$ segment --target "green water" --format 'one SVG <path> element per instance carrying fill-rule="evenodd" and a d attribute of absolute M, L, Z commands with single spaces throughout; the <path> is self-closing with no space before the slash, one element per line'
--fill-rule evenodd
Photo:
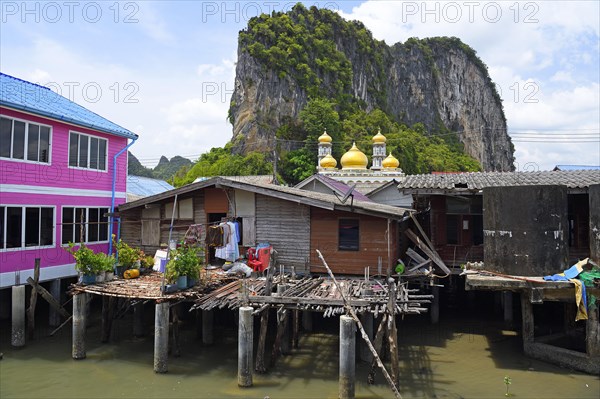
<path fill-rule="evenodd" d="M 301 336 L 299 348 L 280 359 L 267 375 L 254 375 L 254 387 L 242 389 L 237 387 L 237 332 L 231 320 L 220 323 L 215 330 L 215 346 L 205 347 L 196 337 L 193 320 L 187 319 L 182 330 L 182 356 L 169 358 L 169 373 L 157 376 L 153 371 L 152 309 L 147 305 L 147 337 L 131 338 L 131 315 L 115 322 L 111 344 L 101 344 L 99 323 L 96 318 L 90 325 L 87 335 L 87 358 L 79 361 L 71 359 L 70 325 L 53 337 L 48 337 L 49 327 L 40 327 L 35 340 L 29 341 L 24 349 L 10 348 L 10 324 L 6 320 L 1 323 L 0 350 L 5 356 L 0 362 L 0 398 L 265 398 L 338 398 L 338 360 L 337 319 L 314 318 L 317 332 Z M 504 376 L 512 378 L 510 389 L 513 398 L 600 398 L 600 382 L 598 377 L 567 370 L 525 357 L 522 353 L 520 338 L 515 330 L 503 329 L 501 321 L 460 318 L 443 318 L 438 326 L 429 325 L 427 316 L 413 316 L 399 323 L 399 352 L 401 363 L 400 392 L 404 398 L 503 398 L 505 393 Z M 366 383 L 368 366 L 360 362 L 357 366 L 356 398 L 388 398 L 394 397 L 379 372 L 374 386 Z"/>

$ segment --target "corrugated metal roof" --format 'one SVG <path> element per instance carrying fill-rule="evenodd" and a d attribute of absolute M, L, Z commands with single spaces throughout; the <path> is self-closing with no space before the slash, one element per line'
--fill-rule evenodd
<path fill-rule="evenodd" d="M 127 176 L 127 194 L 132 194 L 137 197 L 146 197 L 162 193 L 166 191 L 174 189 L 172 185 L 163 180 L 155 179 L 151 178 L 132 175 Z"/>
<path fill-rule="evenodd" d="M 405 191 L 428 190 L 467 191 L 477 191 L 486 187 L 536 185 L 565 185 L 571 189 L 583 189 L 595 184 L 600 184 L 600 170 L 575 170 L 571 171 L 546 171 L 524 172 L 482 172 L 412 175 L 408 175 L 399 183 L 398 188 Z"/>
<path fill-rule="evenodd" d="M 556 165 L 554 169 L 554 171 L 558 171 L 559 170 L 563 171 L 570 170 L 600 170 L 600 166 L 588 165 Z"/>
<path fill-rule="evenodd" d="M 320 174 L 316 174 L 311 176 L 298 184 L 294 187 L 300 188 L 304 187 L 313 180 L 317 180 L 321 182 L 325 185 L 333 190 L 339 194 L 337 195 L 345 195 L 349 191 L 351 186 L 343 182 L 334 179 L 328 176 Z M 359 191 L 355 187 L 352 191 L 352 196 L 353 194 L 355 200 L 366 201 L 370 201 L 372 200 Z"/>
<path fill-rule="evenodd" d="M 213 186 L 227 187 L 240 189 L 307 205 L 333 210 L 353 211 L 359 213 L 369 214 L 374 216 L 398 219 L 403 217 L 406 211 L 411 209 L 381 204 L 370 201 L 355 200 L 348 199 L 344 204 L 334 195 L 315 192 L 292 187 L 288 187 L 262 183 L 258 182 L 251 182 L 235 180 L 230 177 L 216 177 L 207 180 L 194 183 L 163 193 L 132 202 L 120 205 L 118 209 L 123 211 L 154 202 L 168 199 L 172 197 L 176 194 L 180 195 Z"/>
<path fill-rule="evenodd" d="M 6 107 L 39 115 L 107 133 L 131 139 L 137 139 L 138 135 L 110 121 L 58 94 L 46 87 L 22 80 L 0 72 L 0 105 Z"/>

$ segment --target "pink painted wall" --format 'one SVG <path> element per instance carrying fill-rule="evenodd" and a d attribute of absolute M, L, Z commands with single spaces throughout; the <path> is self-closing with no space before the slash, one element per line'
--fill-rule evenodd
<path fill-rule="evenodd" d="M 102 207 L 111 207 L 111 198 L 114 156 L 127 145 L 128 139 L 115 136 L 12 110 L 0 106 L 0 114 L 6 116 L 51 126 L 50 164 L 46 164 L 16 160 L 0 159 L 0 185 L 16 185 L 38 187 L 42 187 L 63 188 L 67 190 L 95 190 L 102 191 L 101 195 L 64 195 L 33 193 L 12 193 L 6 186 L 1 187 L 0 204 L 9 205 L 53 206 L 55 219 L 54 247 L 37 249 L 0 250 L 0 273 L 28 270 L 33 269 L 35 258 L 41 258 L 41 268 L 74 264 L 73 257 L 63 249 L 61 228 L 62 206 Z M 70 131 L 88 134 L 108 140 L 107 172 L 68 168 L 68 143 Z M 127 154 L 123 153 L 117 160 L 117 175 L 116 192 L 126 192 L 127 166 Z M 96 252 L 108 250 L 108 243 L 88 245 Z M 125 202 L 125 198 L 116 197 L 115 206 Z M 117 229 L 115 223 L 114 230 L 115 235 Z"/>
<path fill-rule="evenodd" d="M 0 114 L 11 117 L 51 126 L 51 155 L 49 164 L 5 159 L 0 159 L 0 184 L 17 184 L 39 186 L 60 187 L 99 190 L 112 190 L 113 160 L 114 156 L 127 145 L 127 139 L 64 123 L 0 107 Z M 108 143 L 107 172 L 72 168 L 68 167 L 69 135 L 70 131 L 87 134 L 107 139 Z M 117 178 L 116 191 L 124 192 L 126 188 L 127 168 L 127 156 L 124 152 L 117 160 Z"/>

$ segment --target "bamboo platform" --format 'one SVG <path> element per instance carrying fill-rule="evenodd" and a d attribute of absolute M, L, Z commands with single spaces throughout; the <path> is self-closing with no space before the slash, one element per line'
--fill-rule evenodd
<path fill-rule="evenodd" d="M 182 301 L 194 302 L 193 309 L 210 310 L 223 308 L 235 310 L 242 306 L 250 306 L 261 308 L 270 305 L 290 309 L 323 312 L 325 317 L 340 315 L 344 313 L 344 304 L 341 293 L 328 277 L 307 277 L 296 279 L 289 275 L 274 275 L 269 284 L 266 277 L 242 279 L 222 273 L 213 273 L 204 276 L 196 286 L 184 290 L 171 293 L 161 293 L 162 273 L 153 272 L 135 279 L 121 279 L 89 285 L 73 284 L 69 292 L 71 295 L 85 293 L 108 297 L 115 297 L 136 300 L 145 300 L 177 302 Z M 389 298 L 387 283 L 375 279 L 365 280 L 361 278 L 340 278 L 339 284 L 350 305 L 359 313 L 371 312 L 376 316 L 382 313 L 387 305 Z M 433 295 L 418 295 L 418 289 L 408 289 L 405 284 L 400 284 L 396 292 L 396 314 L 418 314 L 428 311 L 424 305 L 431 302 Z M 273 288 L 281 293 L 270 292 Z M 266 289 L 268 284 L 272 289 Z"/>
<path fill-rule="evenodd" d="M 152 300 L 159 302 L 166 301 L 176 301 L 187 300 L 192 301 L 216 289 L 233 281 L 238 281 L 237 278 L 216 273 L 202 279 L 196 286 L 180 291 L 169 293 L 162 293 L 161 288 L 163 281 L 163 273 L 152 272 L 133 279 L 124 279 L 118 278 L 111 281 L 89 285 L 73 284 L 68 293 L 72 295 L 83 293 L 93 294 L 101 296 L 125 298 L 129 299 Z"/>

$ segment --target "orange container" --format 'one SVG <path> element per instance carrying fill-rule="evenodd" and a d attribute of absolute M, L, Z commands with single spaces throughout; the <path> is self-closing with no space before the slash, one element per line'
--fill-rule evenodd
<path fill-rule="evenodd" d="M 132 279 L 136 278 L 140 276 L 140 272 L 139 269 L 129 269 L 124 272 L 123 277 L 125 279 Z"/>

